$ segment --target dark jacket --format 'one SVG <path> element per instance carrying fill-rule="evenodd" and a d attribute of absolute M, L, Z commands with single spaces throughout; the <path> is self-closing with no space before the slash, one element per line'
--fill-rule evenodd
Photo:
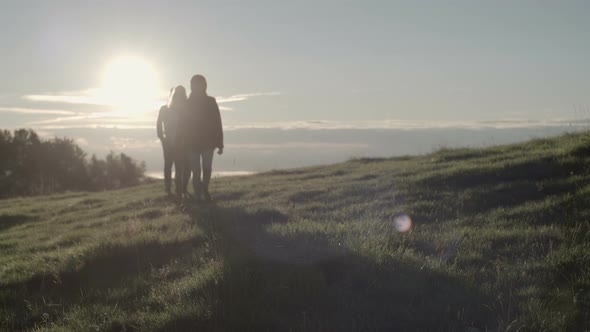
<path fill-rule="evenodd" d="M 208 96 L 195 96 L 191 94 L 188 100 L 188 105 L 183 117 L 181 117 L 181 121 L 183 141 L 186 148 L 190 150 L 198 150 L 220 148 L 224 148 L 223 139 L 223 131 L 220 113 L 218 105 L 214 97 Z"/>
<path fill-rule="evenodd" d="M 165 105 L 161 107 L 158 114 L 157 123 L 157 137 L 161 139 L 161 140 L 164 139 L 165 136 L 164 135 L 163 124 L 165 116 L 164 115 L 167 110 L 167 106 Z"/>
<path fill-rule="evenodd" d="M 163 105 L 160 109 L 158 116 L 157 123 L 157 135 L 164 144 L 171 147 L 175 145 L 178 133 L 180 110 L 173 110 L 169 109 L 167 105 Z"/>

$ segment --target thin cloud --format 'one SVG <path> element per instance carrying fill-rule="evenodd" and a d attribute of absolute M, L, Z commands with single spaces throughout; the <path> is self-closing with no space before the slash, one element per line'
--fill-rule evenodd
<path fill-rule="evenodd" d="M 571 120 L 567 119 L 527 120 L 516 120 L 480 121 L 416 121 L 394 120 L 372 121 L 353 121 L 347 122 L 318 120 L 306 121 L 274 122 L 254 123 L 234 125 L 224 125 L 224 130 L 229 131 L 235 130 L 254 129 L 299 130 L 417 130 L 440 129 L 468 129 L 472 130 L 491 129 L 507 129 L 561 127 L 586 128 L 590 125 L 590 121 Z M 130 121 L 126 119 L 112 119 L 108 118 L 102 119 L 96 118 L 89 122 L 84 122 L 77 124 L 71 124 L 55 125 L 55 121 L 51 122 L 46 121 L 36 128 L 49 130 L 60 129 L 93 128 L 144 129 L 152 129 L 156 126 L 151 121 L 141 120 Z M 60 122 L 68 122 L 64 120 Z"/>
<path fill-rule="evenodd" d="M 271 129 L 292 130 L 297 129 L 320 130 L 370 129 L 395 130 L 445 129 L 509 129 L 570 126 L 575 127 L 584 127 L 590 125 L 590 121 L 584 121 L 558 118 L 556 119 L 530 120 L 528 119 L 504 119 L 488 121 L 414 121 L 393 119 L 377 121 L 338 121 L 320 120 L 277 122 L 268 122 L 226 126 L 225 130 L 254 129 Z"/>
<path fill-rule="evenodd" d="M 329 149 L 333 150 L 342 149 L 348 150 L 349 149 L 365 149 L 369 147 L 369 144 L 359 143 L 342 143 L 320 142 L 287 142 L 285 143 L 258 143 L 236 144 L 229 144 L 228 148 L 236 149 L 255 150 L 262 150 L 285 149 L 306 149 L 310 150 L 317 149 Z"/>
<path fill-rule="evenodd" d="M 121 116 L 110 114 L 102 114 L 92 114 L 72 116 L 54 118 L 50 119 L 30 122 L 28 124 L 36 125 L 37 124 L 50 124 L 59 123 L 78 122 L 84 123 L 93 122 L 114 122 L 127 123 L 148 122 L 144 119 L 140 118 L 134 118 Z"/>
<path fill-rule="evenodd" d="M 23 99 L 31 101 L 40 102 L 64 103 L 73 104 L 103 105 L 108 105 L 108 104 L 96 97 L 98 89 L 89 89 L 85 90 L 72 92 L 66 92 L 50 94 L 31 94 L 22 96 Z"/>
<path fill-rule="evenodd" d="M 23 99 L 34 102 L 59 103 L 81 105 L 88 105 L 112 107 L 115 106 L 109 98 L 102 97 L 99 89 L 94 88 L 80 91 L 74 91 L 58 93 L 30 94 L 22 96 Z M 250 93 L 238 94 L 227 97 L 217 97 L 217 103 L 222 104 L 233 103 L 247 100 L 254 97 L 271 96 L 276 96 L 282 94 L 278 92 L 259 92 L 255 93 Z M 220 110 L 225 111 L 233 111 L 235 108 L 221 104 Z M 166 93 L 162 93 L 159 99 L 166 99 L 168 95 L 167 91 Z M 65 113 L 58 113 L 62 115 L 68 115 Z M 158 103 L 154 99 L 154 105 Z"/>
<path fill-rule="evenodd" d="M 238 94 L 227 97 L 217 97 L 217 102 L 221 104 L 225 103 L 229 103 L 243 101 L 254 97 L 269 96 L 274 96 L 281 95 L 281 93 L 279 92 L 261 92 L 257 93 L 254 93 Z"/>
<path fill-rule="evenodd" d="M 130 115 L 122 113 L 112 112 L 100 113 L 80 114 L 73 116 L 69 116 L 33 121 L 26 124 L 32 125 L 42 125 L 55 124 L 68 123 L 72 125 L 102 124 L 107 123 L 127 124 L 131 123 L 135 124 L 140 123 L 150 124 L 154 122 L 154 117 L 138 114 L 134 115 Z"/>
<path fill-rule="evenodd" d="M 88 89 L 86 90 L 71 92 L 56 93 L 42 94 L 30 94 L 22 96 L 23 99 L 32 101 L 43 102 L 53 102 L 77 104 L 108 105 L 110 104 L 103 99 L 98 97 L 99 93 L 99 89 Z M 251 93 L 237 94 L 226 97 L 216 97 L 218 104 L 244 101 L 253 97 L 270 96 L 276 96 L 282 94 L 279 92 L 260 92 L 256 93 Z"/>
<path fill-rule="evenodd" d="M 165 98 L 158 96 L 151 95 L 139 96 L 134 96 L 136 100 L 133 103 L 138 105 L 125 105 L 125 96 L 114 95 L 107 90 L 96 88 L 91 89 L 71 92 L 64 92 L 40 94 L 33 94 L 23 95 L 21 98 L 28 101 L 34 102 L 55 103 L 68 104 L 89 106 L 107 108 L 109 112 L 114 109 L 127 108 L 132 107 L 140 109 L 146 109 L 159 108 L 160 101 Z"/>
<path fill-rule="evenodd" d="M 65 125 L 49 125 L 35 126 L 34 129 L 49 130 L 54 130 L 77 129 L 131 129 L 129 130 L 138 129 L 151 129 L 155 128 L 155 125 L 130 125 L 118 123 L 91 123 L 87 124 Z"/>
<path fill-rule="evenodd" d="M 80 114 L 77 112 L 65 110 L 47 109 L 28 108 L 11 107 L 0 107 L 0 112 L 16 113 L 25 114 L 48 115 L 73 115 Z"/>
<path fill-rule="evenodd" d="M 84 116 L 79 116 L 61 117 L 44 120 L 34 121 L 28 123 L 28 124 L 33 125 L 39 125 L 57 123 L 69 122 L 83 120 L 87 120 L 94 119 L 97 117 L 93 116 L 83 115 Z"/>

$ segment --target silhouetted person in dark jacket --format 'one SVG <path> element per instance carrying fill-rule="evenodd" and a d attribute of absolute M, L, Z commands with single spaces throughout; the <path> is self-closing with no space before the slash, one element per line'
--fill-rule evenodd
<path fill-rule="evenodd" d="M 164 168 L 165 190 L 169 195 L 171 192 L 171 176 L 172 164 L 175 168 L 175 192 L 180 195 L 186 192 L 187 183 L 182 180 L 190 178 L 190 170 L 186 153 L 179 139 L 178 131 L 180 130 L 180 123 L 183 113 L 186 112 L 187 102 L 186 90 L 181 85 L 171 90 L 170 96 L 168 104 L 161 107 L 157 121 L 157 134 L 162 143 L 164 155 Z"/>
<path fill-rule="evenodd" d="M 212 172 L 212 163 L 214 151 L 217 147 L 220 156 L 223 152 L 223 131 L 219 108 L 215 98 L 207 95 L 206 91 L 207 87 L 206 79 L 201 75 L 194 75 L 191 80 L 191 92 L 188 102 L 186 117 L 182 119 L 182 132 L 181 134 L 186 145 L 193 176 L 193 186 L 196 200 L 200 200 L 202 195 L 209 202 L 211 198 L 208 190 Z"/>

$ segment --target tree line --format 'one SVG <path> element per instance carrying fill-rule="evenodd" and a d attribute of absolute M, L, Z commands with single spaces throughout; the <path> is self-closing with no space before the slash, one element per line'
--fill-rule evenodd
<path fill-rule="evenodd" d="M 0 198 L 28 195 L 46 194 L 71 190 L 96 191 L 121 188 L 140 184 L 144 179 L 145 163 L 136 161 L 123 153 L 117 154 L 111 151 L 104 159 L 100 159 L 93 155 L 87 160 L 87 154 L 70 138 L 55 138 L 48 140 L 41 140 L 33 130 L 27 129 L 18 129 L 12 133 L 7 130 L 0 130 Z"/>

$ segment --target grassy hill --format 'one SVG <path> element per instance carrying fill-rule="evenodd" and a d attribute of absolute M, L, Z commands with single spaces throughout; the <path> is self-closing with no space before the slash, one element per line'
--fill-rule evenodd
<path fill-rule="evenodd" d="M 493 331 L 578 331 L 590 328 L 590 143 L 585 134 L 571 134 L 556 138 L 535 140 L 522 144 L 480 149 L 445 149 L 425 156 L 384 159 L 360 159 L 330 166 L 269 172 L 252 176 L 216 179 L 211 189 L 217 204 L 198 206 L 178 204 L 164 195 L 162 183 L 103 193 L 75 193 L 0 201 L 0 330 L 76 331 L 191 330 L 216 331 Z M 404 233 L 396 231 L 395 220 L 402 213 L 413 218 L 412 230 Z"/>

